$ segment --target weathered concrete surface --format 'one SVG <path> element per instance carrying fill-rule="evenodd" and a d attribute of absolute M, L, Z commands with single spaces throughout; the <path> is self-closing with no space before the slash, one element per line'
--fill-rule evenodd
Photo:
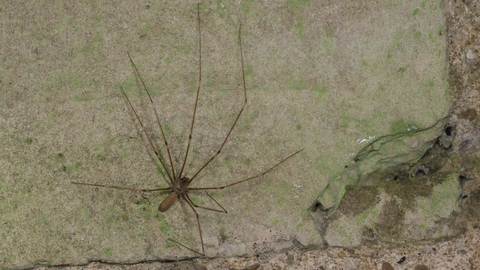
<path fill-rule="evenodd" d="M 459 213 L 458 205 L 462 190 L 462 180 L 452 165 L 453 161 L 449 156 L 456 131 L 442 120 L 430 128 L 382 138 L 370 144 L 357 155 L 354 163 L 345 170 L 341 177 L 329 185 L 314 213 L 314 217 L 321 232 L 323 232 L 328 245 L 353 248 L 363 244 L 376 243 L 399 244 L 410 242 L 447 238 L 458 234 L 464 230 L 464 226 L 457 226 L 455 220 Z M 444 130 L 442 135 L 433 140 L 432 135 L 440 133 Z M 340 201 L 338 208 L 333 202 Z"/>
<path fill-rule="evenodd" d="M 82 4 L 75 1 L 58 4 L 37 1 L 29 3 L 13 3 L 2 6 L 2 44 L 0 128 L 0 222 L 0 267 L 27 267 L 40 264 L 77 264 L 95 260 L 124 263 L 195 256 L 190 251 L 168 244 L 167 239 L 172 238 L 195 248 L 200 248 L 194 217 L 187 205 L 177 204 L 166 213 L 158 214 L 155 209 L 165 195 L 125 192 L 70 185 L 71 181 L 77 181 L 143 188 L 163 187 L 168 184 L 151 157 L 151 152 L 119 90 L 124 88 L 159 145 L 158 129 L 148 116 L 152 111 L 136 80 L 126 54 L 129 50 L 153 94 L 162 119 L 167 126 L 176 166 L 181 163 L 191 117 L 198 72 L 196 2 L 150 2 L 148 7 L 134 2 Z M 201 4 L 203 75 L 202 94 L 187 173 L 191 175 L 215 152 L 236 115 L 241 99 L 241 75 L 237 40 L 239 23 L 242 28 L 249 100 L 245 113 L 219 158 L 206 169 L 195 186 L 223 185 L 259 172 L 298 149 L 305 148 L 304 152 L 259 180 L 212 194 L 229 211 L 228 215 L 201 211 L 200 216 L 208 256 L 244 256 L 287 249 L 295 245 L 317 247 L 324 242 L 306 210 L 325 188 L 330 179 L 335 179 L 365 145 L 361 140 L 404 131 L 413 126 L 420 129 L 428 127 L 448 113 L 448 93 L 445 54 L 445 30 L 441 3 L 435 1 L 354 3 L 350 2 L 288 2 L 267 4 L 253 2 L 232 3 L 206 2 Z M 200 192 L 194 199 L 209 206 L 208 199 Z"/>
<path fill-rule="evenodd" d="M 325 239 L 329 245 L 353 248 L 365 244 L 379 243 L 397 245 L 413 242 L 446 238 L 454 236 L 461 232 L 462 228 L 456 227 L 455 220 L 459 212 L 458 199 L 461 189 L 458 174 L 436 174 L 432 176 L 424 176 L 417 179 L 384 182 L 376 186 L 348 186 L 347 191 L 338 211 L 329 221 L 325 234 Z"/>
<path fill-rule="evenodd" d="M 460 28 L 454 24 L 450 24 L 450 56 L 453 62 L 449 81 L 453 89 L 452 96 L 454 101 L 453 114 L 427 132 L 440 134 L 437 128 L 443 128 L 443 134 L 436 139 L 417 144 L 416 134 L 405 133 L 378 139 L 359 153 L 352 164 L 338 178 L 331 181 L 318 200 L 314 216 L 319 230 L 323 232 L 327 243 L 334 246 L 354 247 L 372 243 L 397 244 L 429 240 L 441 240 L 460 234 L 472 226 L 477 227 L 479 196 L 478 120 L 476 116 L 479 107 L 478 96 L 478 72 L 472 72 L 478 64 L 477 56 L 479 48 L 471 48 L 466 40 L 473 38 L 475 20 L 470 13 Z M 446 10 L 449 18 L 461 18 L 470 7 L 450 3 Z M 430 189 L 434 186 L 440 196 L 427 196 L 420 194 L 426 187 Z M 446 185 L 437 179 L 449 179 L 451 183 Z M 385 191 L 385 187 L 393 187 L 393 195 Z M 428 175 L 421 180 L 415 179 L 424 174 Z M 467 3 L 476 7 L 479 3 Z"/>
<path fill-rule="evenodd" d="M 403 178 L 408 178 L 412 165 L 418 162 L 425 154 L 430 149 L 434 146 L 446 123 L 445 119 L 441 119 L 432 126 L 421 130 L 416 129 L 400 133 L 383 136 L 370 143 L 355 156 L 354 162 L 344 169 L 342 174 L 332 181 L 329 184 L 322 193 L 318 200 L 323 209 L 330 209 L 336 207 L 342 199 L 347 185 L 354 185 L 369 186 L 376 185 L 384 181 L 394 181 Z"/>

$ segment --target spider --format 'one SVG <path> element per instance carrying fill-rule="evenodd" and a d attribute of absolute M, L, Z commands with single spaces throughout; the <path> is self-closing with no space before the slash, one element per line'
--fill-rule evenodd
<path fill-rule="evenodd" d="M 179 245 L 201 256 L 205 256 L 205 250 L 199 216 L 196 208 L 218 212 L 227 213 L 227 210 L 210 195 L 206 190 L 217 190 L 222 189 L 256 179 L 264 175 L 303 150 L 299 150 L 288 156 L 262 172 L 253 176 L 226 185 L 214 187 L 190 187 L 190 185 L 197 177 L 221 152 L 242 114 L 247 103 L 247 96 L 244 67 L 241 34 L 241 24 L 239 30 L 239 43 L 243 83 L 244 101 L 242 106 L 238 114 L 219 148 L 211 158 L 209 159 L 190 177 L 184 176 L 184 171 L 191 143 L 200 91 L 202 75 L 201 32 L 199 4 L 197 7 L 198 31 L 199 61 L 199 73 L 197 90 L 192 119 L 188 139 L 188 143 L 180 170 L 175 170 L 169 145 L 166 139 L 159 115 L 156 110 L 152 99 L 147 87 L 138 70 L 129 52 L 127 52 L 128 58 L 148 97 L 155 113 L 156 121 L 161 133 L 167 153 L 168 159 L 168 165 L 162 156 L 160 150 L 155 147 L 151 137 L 147 131 L 143 123 L 123 89 L 122 92 L 126 100 L 128 105 L 132 110 L 142 129 L 152 150 L 166 173 L 169 183 L 169 187 L 152 189 L 143 189 L 88 183 L 76 182 L 71 182 L 74 184 L 133 191 L 149 192 L 168 191 L 169 195 L 159 204 L 158 211 L 165 212 L 178 200 L 182 200 L 186 202 L 195 214 L 199 234 L 201 243 L 201 252 L 188 247 L 172 239 L 168 239 Z M 200 190 L 205 191 L 206 195 L 219 206 L 221 210 L 198 205 L 193 202 L 189 195 L 189 191 L 198 191 Z"/>

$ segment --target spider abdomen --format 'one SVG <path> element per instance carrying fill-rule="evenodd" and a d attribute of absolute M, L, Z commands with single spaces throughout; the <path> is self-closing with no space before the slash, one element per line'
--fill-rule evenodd
<path fill-rule="evenodd" d="M 159 206 L 158 209 L 160 212 L 164 212 L 168 210 L 171 206 L 178 198 L 178 193 L 176 192 L 171 192 L 162 202 Z"/>

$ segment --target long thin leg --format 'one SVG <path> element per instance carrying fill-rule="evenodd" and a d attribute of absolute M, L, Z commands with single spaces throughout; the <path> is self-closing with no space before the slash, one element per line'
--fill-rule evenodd
<path fill-rule="evenodd" d="M 202 256 L 206 256 L 205 255 L 188 247 L 173 239 L 169 238 L 168 241 L 171 241 L 193 252 Z"/>
<path fill-rule="evenodd" d="M 109 188 L 122 190 L 137 191 L 145 192 L 164 191 L 171 190 L 171 188 L 170 187 L 166 188 L 150 189 L 138 189 L 125 187 L 115 186 L 106 185 L 98 184 L 85 183 L 77 182 L 71 182 L 72 184 L 81 185 L 93 186 L 105 188 Z"/>
<path fill-rule="evenodd" d="M 174 180 L 167 169 L 159 153 L 154 146 L 152 140 L 146 130 L 145 127 L 140 119 L 133 106 L 129 100 L 122 88 L 122 92 L 131 108 L 133 111 L 143 130 L 147 138 L 152 149 L 160 162 L 162 166 L 165 171 L 166 172 L 172 186 L 174 184 Z"/>
<path fill-rule="evenodd" d="M 182 244 L 175 240 L 171 239 L 169 239 L 169 240 L 174 242 L 185 248 L 202 256 L 205 256 L 204 244 L 203 239 L 201 227 L 198 214 L 194 207 L 194 205 L 193 203 L 188 196 L 185 196 L 181 195 L 181 198 L 183 198 L 191 208 L 195 214 L 201 242 L 202 248 L 202 253 L 201 253 L 190 248 Z"/>
<path fill-rule="evenodd" d="M 279 165 L 295 155 L 304 150 L 305 149 L 301 149 L 290 155 L 279 162 L 273 166 L 261 173 L 256 175 L 239 181 L 223 186 L 217 187 L 197 188 L 188 188 L 188 190 L 215 190 L 222 189 L 235 185 L 260 177 L 266 174 L 272 170 Z"/>
<path fill-rule="evenodd" d="M 161 131 L 162 136 L 166 147 L 170 163 L 173 177 L 172 179 L 176 179 L 174 167 L 168 143 L 167 142 L 165 134 L 163 129 L 157 112 L 153 101 L 144 81 L 139 72 L 128 51 L 127 50 L 127 54 L 131 63 L 133 66 L 138 77 L 139 77 L 144 89 L 148 96 L 152 106 L 155 113 L 157 123 Z M 160 159 L 159 155 L 157 153 L 154 147 L 154 150 L 158 158 Z M 139 119 L 137 115 L 137 119 L 141 122 L 140 119 Z M 166 170 L 165 166 L 162 167 Z M 135 111 L 132 106 L 131 106 L 134 111 Z M 171 181 L 172 183 L 173 185 L 173 181 Z M 123 88 L 122 91 L 123 93 Z M 126 97 L 125 93 L 124 94 Z M 162 164 L 163 165 L 163 161 Z"/>
<path fill-rule="evenodd" d="M 197 7 L 198 29 L 199 54 L 199 73 L 197 91 L 192 120 L 190 129 L 190 133 L 188 139 L 188 143 L 183 162 L 181 169 L 179 173 L 179 178 L 181 178 L 185 167 L 189 150 L 191 143 L 191 142 L 196 114 L 199 95 L 201 86 L 202 70 L 202 63 L 201 42 L 201 36 L 200 11 L 199 13 L 200 2 Z"/>
<path fill-rule="evenodd" d="M 244 69 L 243 52 L 242 47 L 241 30 L 241 26 L 240 24 L 239 33 L 239 39 L 241 58 L 242 76 L 243 80 L 244 96 L 244 102 L 241 109 L 234 122 L 224 140 L 217 152 L 193 175 L 190 179 L 189 183 L 191 183 L 202 170 L 214 159 L 219 155 L 221 151 L 228 139 L 232 131 L 236 125 L 247 103 L 247 94 L 246 89 L 245 74 Z"/>
<path fill-rule="evenodd" d="M 228 213 L 226 209 L 220 204 L 211 196 L 205 190 L 205 192 L 208 196 L 211 199 L 219 206 L 224 210 L 220 210 L 212 208 L 211 208 L 200 206 L 196 204 L 192 201 L 188 195 L 188 193 L 185 193 L 185 194 L 191 202 L 193 206 L 199 208 L 212 211 L 224 213 Z"/>
<path fill-rule="evenodd" d="M 190 198 L 186 192 L 182 197 L 185 200 L 195 213 L 197 221 L 197 224 L 199 231 L 202 247 L 202 253 L 199 252 L 193 249 L 188 247 L 173 239 L 167 239 L 193 252 L 202 256 L 205 256 L 204 246 L 202 233 L 198 214 L 194 208 L 195 207 L 207 210 L 209 210 L 217 212 L 222 212 L 227 213 L 227 212 L 223 206 L 222 206 L 206 192 L 207 195 L 218 205 L 223 209 L 223 211 L 211 208 L 208 208 L 196 205 Z"/>

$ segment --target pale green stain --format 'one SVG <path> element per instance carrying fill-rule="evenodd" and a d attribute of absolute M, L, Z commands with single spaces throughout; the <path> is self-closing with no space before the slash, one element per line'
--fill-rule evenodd
<path fill-rule="evenodd" d="M 48 218 L 45 216 L 43 216 L 39 218 L 39 221 L 44 224 L 48 224 L 49 222 Z"/>
<path fill-rule="evenodd" d="M 188 47 L 184 45 L 178 45 L 174 47 L 176 48 L 176 50 L 185 54 L 186 55 L 190 54 L 191 49 Z"/>
<path fill-rule="evenodd" d="M 27 145 L 31 145 L 33 143 L 33 139 L 29 137 L 27 137 L 24 141 Z"/>
<path fill-rule="evenodd" d="M 87 86 L 87 82 L 78 79 L 76 74 L 71 74 L 59 73 L 54 79 L 49 81 L 45 81 L 44 78 L 41 82 L 41 84 L 47 88 L 55 88 L 59 86 L 60 85 L 67 85 L 73 88 L 78 88 Z"/>
<path fill-rule="evenodd" d="M 400 41 L 401 41 L 403 37 L 402 33 L 398 32 L 394 34 L 393 43 L 393 44 L 397 44 L 395 45 L 400 46 Z"/>
<path fill-rule="evenodd" d="M 132 77 L 123 82 L 119 87 L 121 89 L 127 94 L 130 95 L 132 94 L 132 92 L 136 93 L 137 85 L 135 82 L 134 78 Z"/>
<path fill-rule="evenodd" d="M 166 57 L 165 62 L 168 64 L 172 63 L 173 59 L 172 55 L 170 54 Z"/>
<path fill-rule="evenodd" d="M 245 77 L 249 77 L 249 76 L 253 75 L 254 72 L 253 67 L 252 65 L 247 65 L 245 68 Z"/>
<path fill-rule="evenodd" d="M 38 119 L 32 122 L 34 123 L 31 124 L 38 126 L 44 125 L 42 124 L 44 123 L 40 120 Z"/>
<path fill-rule="evenodd" d="M 122 217 L 117 214 L 117 210 L 116 209 L 112 207 L 113 208 L 108 209 L 106 213 L 106 223 L 108 228 L 110 229 L 114 227 L 116 227 L 120 225 L 120 223 L 118 220 L 119 216 L 120 218 Z M 117 197 L 121 197 L 124 195 L 119 192 L 117 193 L 118 190 L 115 191 Z"/>
<path fill-rule="evenodd" d="M 119 155 L 121 158 L 124 158 L 128 156 L 129 155 L 128 151 L 123 150 L 123 151 L 120 152 Z"/>
<path fill-rule="evenodd" d="M 165 246 L 165 248 L 171 248 L 175 246 L 176 246 L 175 242 L 171 241 L 172 240 L 167 240 Z"/>
<path fill-rule="evenodd" d="M 147 86 L 148 88 L 148 93 L 152 96 L 159 96 L 161 92 L 162 88 L 161 84 L 157 83 L 159 84 L 155 84 Z M 145 91 L 142 89 L 142 95 L 147 95 Z M 142 87 L 143 88 L 143 84 Z"/>
<path fill-rule="evenodd" d="M 190 80 L 189 83 L 189 89 L 196 90 L 197 90 L 198 85 L 198 81 L 196 80 Z"/>
<path fill-rule="evenodd" d="M 364 225 L 365 222 L 368 217 L 368 213 L 364 212 L 362 213 L 356 217 L 355 223 L 357 226 L 361 226 Z"/>
<path fill-rule="evenodd" d="M 326 32 L 324 36 L 323 37 L 323 46 L 326 51 L 327 54 L 331 56 L 333 53 L 333 52 L 335 45 L 335 38 L 333 35 L 333 29 L 326 29 Z"/>
<path fill-rule="evenodd" d="M 298 36 L 301 40 L 304 36 L 304 24 L 299 13 L 310 5 L 310 0 L 285 0 L 285 4 L 290 11 L 294 14 L 296 24 L 295 25 L 298 35 Z"/>
<path fill-rule="evenodd" d="M 157 216 L 157 211 L 156 206 L 153 205 L 148 198 L 143 197 L 139 199 L 138 199 L 136 203 L 135 204 L 135 210 L 139 212 L 141 214 L 148 218 L 155 218 L 159 220 L 160 221 L 158 214 Z"/>
<path fill-rule="evenodd" d="M 166 123 L 164 124 L 162 124 L 162 126 L 163 130 L 167 133 L 170 133 L 172 130 L 172 128 L 170 124 Z"/>
<path fill-rule="evenodd" d="M 407 70 L 407 67 L 400 67 L 398 71 L 401 75 L 402 74 Z"/>
<path fill-rule="evenodd" d="M 85 219 L 86 217 L 87 219 L 90 215 L 90 209 L 89 209 L 86 207 L 82 207 L 80 210 L 80 216 Z"/>
<path fill-rule="evenodd" d="M 172 227 L 164 221 L 162 220 L 160 220 L 158 225 L 161 232 L 165 235 L 170 235 L 174 233 L 174 228 Z"/>
<path fill-rule="evenodd" d="M 58 153 L 55 157 L 55 158 L 57 161 L 61 161 L 64 160 L 64 155 L 62 153 Z"/>
<path fill-rule="evenodd" d="M 208 74 L 205 77 L 205 84 L 204 82 L 205 87 L 210 88 L 214 88 L 216 82 L 215 81 L 216 78 L 212 78 L 212 75 Z M 201 100 L 203 97 L 198 98 Z"/>
<path fill-rule="evenodd" d="M 377 111 L 370 116 L 370 118 L 366 119 L 357 119 L 352 117 L 346 116 L 341 118 L 341 122 L 340 122 L 345 128 L 350 127 L 351 124 L 354 123 L 361 126 L 370 134 L 375 134 L 377 131 L 379 123 L 383 123 L 382 122 L 386 117 L 386 115 L 382 113 Z M 348 107 L 349 109 L 349 105 L 345 105 Z"/>
<path fill-rule="evenodd" d="M 445 30 L 444 26 L 440 26 L 437 30 L 437 35 L 442 36 L 445 34 Z"/>
<path fill-rule="evenodd" d="M 107 103 L 103 105 L 104 108 L 111 111 L 116 105 L 113 103 Z"/>
<path fill-rule="evenodd" d="M 102 39 L 100 35 L 96 34 L 93 36 L 93 42 L 96 43 L 101 43 L 102 41 Z"/>
<path fill-rule="evenodd" d="M 328 90 L 324 83 L 322 82 L 320 83 L 316 83 L 311 89 L 315 92 L 316 92 L 319 97 L 323 97 L 328 91 Z"/>
<path fill-rule="evenodd" d="M 186 243 L 189 243 L 190 244 L 196 241 L 196 237 L 192 234 L 190 234 L 186 239 Z"/>
<path fill-rule="evenodd" d="M 423 0 L 420 5 L 421 8 L 424 9 L 425 9 L 426 3 L 428 1 L 424 0 Z"/>
<path fill-rule="evenodd" d="M 108 247 L 107 247 L 103 249 L 103 251 L 105 255 L 105 256 L 110 257 L 113 255 L 113 251 L 112 248 Z"/>
<path fill-rule="evenodd" d="M 304 26 L 303 22 L 298 22 L 296 25 L 296 26 L 298 33 L 298 37 L 301 39 L 303 39 L 304 35 Z"/>
<path fill-rule="evenodd" d="M 338 229 L 338 234 L 342 236 L 350 241 L 351 241 L 352 237 L 352 234 L 348 232 L 347 228 L 344 226 L 339 226 Z"/>
<path fill-rule="evenodd" d="M 241 2 L 241 6 L 243 13 L 248 14 L 249 14 L 251 9 L 255 10 L 256 9 L 252 6 L 257 2 L 254 0 L 245 0 Z"/>
<path fill-rule="evenodd" d="M 220 233 L 220 238 L 223 240 L 225 240 L 227 236 L 226 235 L 226 229 L 224 223 L 224 221 L 221 225 L 220 223 L 219 235 Z"/>
<path fill-rule="evenodd" d="M 190 194 L 191 202 L 192 200 L 193 204 L 202 206 L 203 204 L 203 203 L 199 196 Z"/>
<path fill-rule="evenodd" d="M 271 224 L 274 226 L 276 226 L 278 223 L 278 219 L 274 217 L 273 216 L 270 220 Z"/>
<path fill-rule="evenodd" d="M 54 8 L 58 11 L 62 11 L 63 13 L 64 9 L 63 3 L 56 3 L 55 5 L 54 3 Z"/>
<path fill-rule="evenodd" d="M 220 18 L 224 19 L 226 16 L 228 12 L 228 10 L 226 4 L 221 0 L 217 0 L 216 6 L 218 7 L 215 10 L 217 14 L 218 14 Z"/>
<path fill-rule="evenodd" d="M 434 80 L 431 78 L 427 79 L 427 83 L 426 81 L 427 86 L 432 87 L 436 86 L 435 85 Z"/>
<path fill-rule="evenodd" d="M 74 50 L 74 52 L 72 56 L 76 56 L 76 54 L 83 53 L 85 53 L 89 51 L 87 46 L 82 44 L 83 45 L 77 45 Z"/>
<path fill-rule="evenodd" d="M 324 160 L 320 161 L 316 167 L 317 170 L 320 171 L 321 171 L 326 174 L 330 174 L 331 171 L 332 173 L 332 167 L 328 159 L 326 157 Z"/>
<path fill-rule="evenodd" d="M 285 204 L 287 201 L 288 200 L 283 197 L 281 197 L 277 199 L 277 204 L 281 205 L 285 205 Z"/>
<path fill-rule="evenodd" d="M 298 79 L 292 75 L 287 78 L 287 81 L 290 86 L 290 88 L 292 88 L 295 90 L 305 90 L 306 88 L 306 84 L 305 80 L 302 79 L 304 78 L 298 78 Z"/>
<path fill-rule="evenodd" d="M 307 88 L 305 80 L 302 78 L 301 78 L 297 81 L 296 82 L 294 88 L 296 90 L 305 90 Z"/>
<path fill-rule="evenodd" d="M 457 180 L 458 178 L 458 174 L 451 174 L 447 176 L 447 179 L 440 185 L 434 187 L 432 194 L 429 198 L 419 197 L 418 199 L 420 203 L 419 207 L 428 213 L 430 213 L 433 215 L 438 215 L 442 217 L 446 217 L 450 212 L 455 210 L 459 207 L 456 203 L 460 188 Z"/>
<path fill-rule="evenodd" d="M 151 27 L 147 24 L 140 30 L 142 34 L 140 35 L 142 36 L 146 36 L 152 33 L 152 31 Z"/>
<path fill-rule="evenodd" d="M 86 94 L 78 94 L 74 96 L 74 100 L 78 102 L 83 102 L 93 100 L 94 98 Z"/>
<path fill-rule="evenodd" d="M 370 217 L 374 220 L 375 220 L 380 216 L 381 212 L 381 210 L 379 206 L 378 206 L 374 208 L 370 211 Z M 375 224 L 374 223 L 370 225 L 372 226 L 370 227 L 374 228 L 376 226 L 374 226 Z"/>
<path fill-rule="evenodd" d="M 412 122 L 408 122 L 402 119 L 397 119 L 399 120 L 392 121 L 390 124 L 390 134 L 394 134 L 405 133 L 412 130 L 415 126 L 415 128 L 420 128 L 420 126 L 419 125 Z"/>
<path fill-rule="evenodd" d="M 311 1 L 309 0 L 286 0 L 285 3 L 285 4 L 289 10 L 293 13 L 296 13 L 305 8 L 309 5 Z"/>
<path fill-rule="evenodd" d="M 288 184 L 279 184 L 274 186 L 280 191 L 283 191 L 285 193 L 289 192 L 292 188 L 292 185 Z"/>

